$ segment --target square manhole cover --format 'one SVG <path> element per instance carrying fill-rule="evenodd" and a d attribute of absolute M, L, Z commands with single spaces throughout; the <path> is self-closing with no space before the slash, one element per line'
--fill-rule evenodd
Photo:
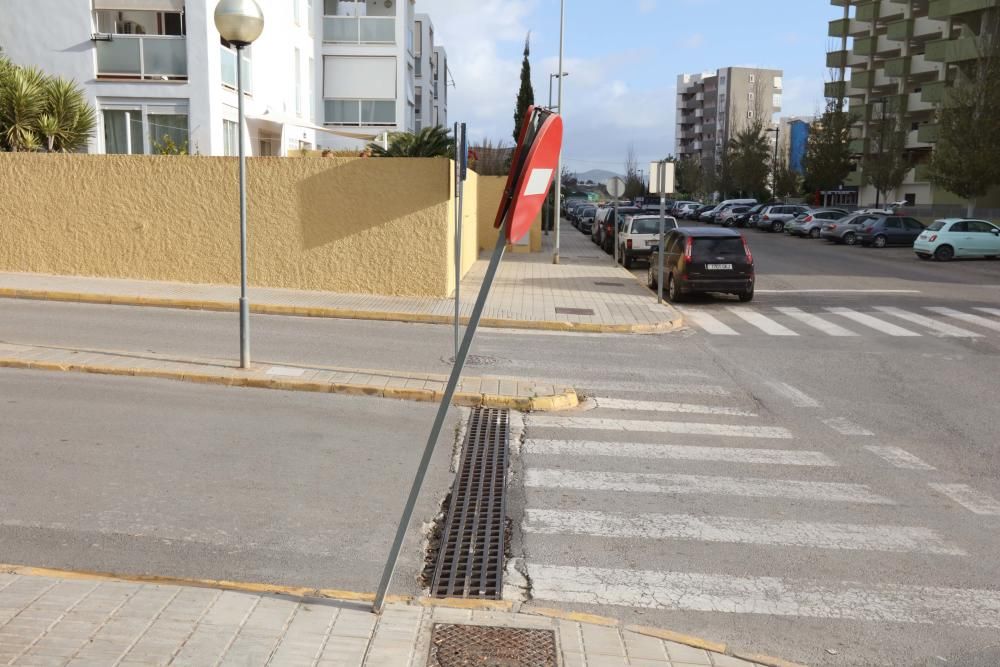
<path fill-rule="evenodd" d="M 555 307 L 555 314 L 571 315 L 592 316 L 596 313 L 591 309 L 563 307 Z"/>
<path fill-rule="evenodd" d="M 446 624 L 434 624 L 428 667 L 557 667 L 555 635 L 553 630 Z"/>

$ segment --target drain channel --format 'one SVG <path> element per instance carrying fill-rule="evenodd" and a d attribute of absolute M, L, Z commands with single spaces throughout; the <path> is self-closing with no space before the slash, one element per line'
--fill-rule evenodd
<path fill-rule="evenodd" d="M 459 468 L 451 493 L 451 501 L 446 515 L 430 590 L 431 597 L 455 597 L 489 599 L 501 599 L 506 505 L 505 485 L 509 446 L 508 411 L 499 409 L 475 408 L 470 417 Z"/>

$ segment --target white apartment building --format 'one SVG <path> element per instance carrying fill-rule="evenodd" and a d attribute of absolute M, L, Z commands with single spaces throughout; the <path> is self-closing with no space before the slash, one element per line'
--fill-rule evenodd
<path fill-rule="evenodd" d="M 98 112 L 99 125 L 88 151 L 99 153 L 155 153 L 168 135 L 178 147 L 186 144 L 191 152 L 207 155 L 235 155 L 237 148 L 236 52 L 222 41 L 214 24 L 214 0 L 0 0 L 0 44 L 11 61 L 76 80 Z M 414 0 L 258 0 L 266 19 L 262 36 L 243 52 L 247 147 L 250 155 L 282 156 L 294 148 L 359 148 L 386 132 L 415 130 Z"/>
<path fill-rule="evenodd" d="M 414 130 L 418 131 L 424 127 L 433 126 L 447 126 L 446 85 L 439 88 L 439 84 L 447 74 L 447 58 L 443 47 L 436 46 L 434 28 L 429 14 L 416 14 L 414 33 L 414 73 L 415 77 L 414 88 Z"/>

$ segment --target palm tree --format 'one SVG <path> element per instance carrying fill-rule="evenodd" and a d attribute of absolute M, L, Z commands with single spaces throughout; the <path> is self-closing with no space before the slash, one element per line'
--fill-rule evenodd
<path fill-rule="evenodd" d="M 75 82 L 59 77 L 48 77 L 38 69 L 17 67 L 5 59 L 0 59 L 0 150 L 25 151 L 44 149 L 48 151 L 75 151 L 85 146 L 97 125 L 96 111 L 86 101 L 82 92 Z"/>
<path fill-rule="evenodd" d="M 45 111 L 39 121 L 39 133 L 46 139 L 48 151 L 76 151 L 85 146 L 97 125 L 96 111 L 86 102 L 83 94 L 75 82 L 61 77 L 54 77 L 47 80 L 44 87 L 45 97 Z"/>
<path fill-rule="evenodd" d="M 440 126 L 422 128 L 418 133 L 390 133 L 388 150 L 378 143 L 369 143 L 369 149 L 373 157 L 449 157 L 454 154 L 455 144 L 447 129 Z"/>
<path fill-rule="evenodd" d="M 0 84 L 0 141 L 6 149 L 11 151 L 34 150 L 39 146 L 38 128 L 37 123 L 45 108 L 44 84 L 45 80 L 44 74 L 36 68 L 11 67 L 6 69 Z"/>

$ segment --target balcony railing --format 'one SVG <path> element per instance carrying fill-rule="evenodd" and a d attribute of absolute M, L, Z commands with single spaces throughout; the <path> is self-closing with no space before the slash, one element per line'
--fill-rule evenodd
<path fill-rule="evenodd" d="M 222 83 L 227 86 L 234 89 L 236 88 L 236 59 L 237 55 L 235 51 L 220 45 L 221 55 L 221 75 Z M 242 87 L 244 92 L 248 93 L 252 92 L 251 60 L 243 54 L 242 59 Z"/>
<path fill-rule="evenodd" d="M 186 80 L 188 75 L 186 38 L 182 36 L 136 35 L 116 35 L 111 36 L 111 41 L 97 41 L 97 77 L 124 79 L 170 80 Z"/>
<path fill-rule="evenodd" d="M 324 16 L 323 41 L 330 43 L 377 44 L 394 44 L 396 40 L 396 22 L 395 17 L 360 17 L 338 16 Z"/>

